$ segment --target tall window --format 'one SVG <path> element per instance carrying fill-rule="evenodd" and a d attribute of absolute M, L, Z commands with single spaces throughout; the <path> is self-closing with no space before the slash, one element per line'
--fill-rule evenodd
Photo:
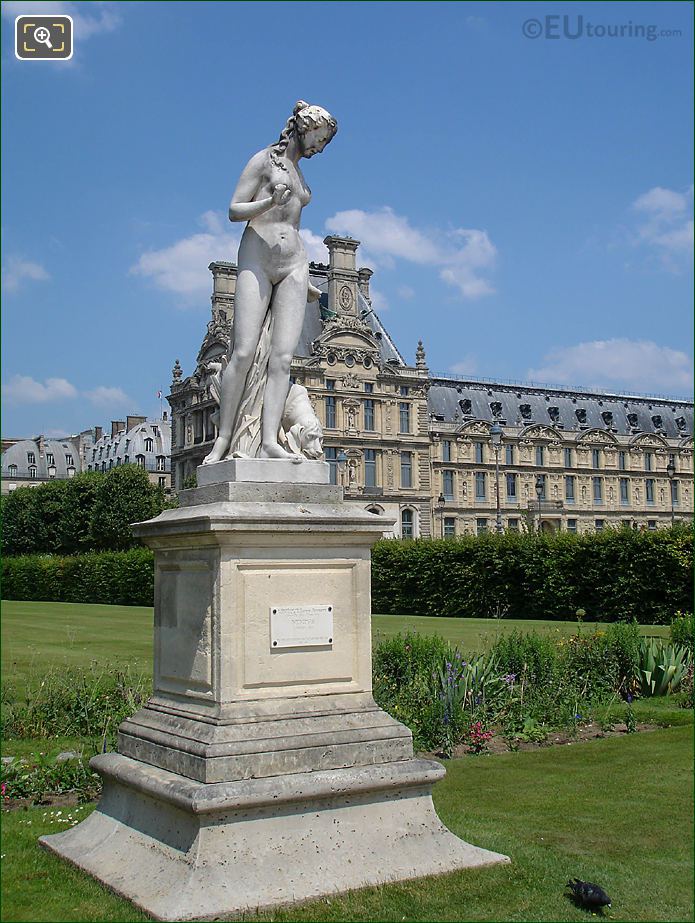
<path fill-rule="evenodd" d="M 671 500 L 674 505 L 677 505 L 679 502 L 679 482 L 675 479 L 671 481 Z"/>
<path fill-rule="evenodd" d="M 374 384 L 371 382 L 366 382 L 365 381 L 364 386 L 365 393 L 369 394 L 373 394 L 374 390 Z"/>
<path fill-rule="evenodd" d="M 573 451 L 571 447 L 564 447 L 564 465 L 567 469 L 573 467 Z"/>
<path fill-rule="evenodd" d="M 540 499 L 545 501 L 546 495 L 547 479 L 545 474 L 538 475 L 537 482 L 539 478 L 541 482 L 541 488 Z"/>
<path fill-rule="evenodd" d="M 592 477 L 593 493 L 593 499 L 595 503 L 603 503 L 603 483 L 601 477 Z"/>
<path fill-rule="evenodd" d="M 324 453 L 326 461 L 329 463 L 329 479 L 330 483 L 335 485 L 338 484 L 338 465 L 337 458 L 338 450 L 334 447 L 324 447 Z"/>
<path fill-rule="evenodd" d="M 149 452 L 153 451 L 153 439 L 149 438 L 144 439 L 145 451 Z"/>
<path fill-rule="evenodd" d="M 334 391 L 335 389 L 335 380 L 333 379 L 325 379 L 325 383 L 326 389 L 330 391 Z"/>
<path fill-rule="evenodd" d="M 567 523 L 567 531 L 573 533 L 577 532 L 577 518 L 568 518 Z"/>
<path fill-rule="evenodd" d="M 409 395 L 409 387 L 407 386 L 400 386 L 399 391 L 400 395 L 405 397 Z"/>
<path fill-rule="evenodd" d="M 365 476 L 365 487 L 376 487 L 376 450 L 370 449 L 365 449 L 364 454 Z"/>
<path fill-rule="evenodd" d="M 144 468 L 145 466 L 145 456 L 140 454 L 139 453 L 136 457 L 136 464 L 140 467 Z"/>
<path fill-rule="evenodd" d="M 618 451 L 618 466 L 619 470 L 627 470 L 627 455 L 626 451 Z"/>
<path fill-rule="evenodd" d="M 446 500 L 454 500 L 454 472 L 450 470 L 442 470 L 442 492 Z"/>
<path fill-rule="evenodd" d="M 625 477 L 621 477 L 619 480 L 620 500 L 621 504 L 629 504 L 629 479 Z"/>
<path fill-rule="evenodd" d="M 476 500 L 484 500 L 486 497 L 486 472 L 475 472 L 475 496 Z"/>
<path fill-rule="evenodd" d="M 506 465 L 514 465 L 514 444 L 507 444 L 505 447 L 505 461 Z"/>
<path fill-rule="evenodd" d="M 413 510 L 405 509 L 401 513 L 401 537 L 404 539 L 412 539 L 414 536 Z"/>
<path fill-rule="evenodd" d="M 47 453 L 46 457 L 47 463 L 47 465 L 54 465 L 55 463 L 55 459 L 53 454 L 51 453 Z"/>
<path fill-rule="evenodd" d="M 442 460 L 446 462 L 451 462 L 452 458 L 452 444 L 450 440 L 442 440 Z"/>
<path fill-rule="evenodd" d="M 29 466 L 29 476 L 32 480 L 37 478 L 37 471 L 36 467 L 31 466 L 30 468 Z"/>
<path fill-rule="evenodd" d="M 410 433 L 410 404 L 406 402 L 401 402 L 399 405 L 400 427 L 400 433 Z"/>
<path fill-rule="evenodd" d="M 74 462 L 73 461 L 73 457 L 71 454 L 67 454 L 66 457 L 66 465 L 68 466 L 72 466 Z"/>
<path fill-rule="evenodd" d="M 644 470 L 650 472 L 653 470 L 653 452 L 644 452 Z"/>
<path fill-rule="evenodd" d="M 166 478 L 164 477 L 158 477 L 158 485 L 160 489 L 164 489 L 166 486 Z"/>
<path fill-rule="evenodd" d="M 473 444 L 475 444 L 475 462 L 478 464 L 483 464 L 485 459 L 484 458 L 484 443 L 477 441 Z"/>
<path fill-rule="evenodd" d="M 336 398 L 331 395 L 324 397 L 326 426 L 328 428 L 336 428 Z"/>
<path fill-rule="evenodd" d="M 412 487 L 412 452 L 401 452 L 401 488 L 408 488 Z"/>
<path fill-rule="evenodd" d="M 364 427 L 365 431 L 374 431 L 375 427 L 375 404 L 373 399 L 364 399 Z"/>
<path fill-rule="evenodd" d="M 157 471 L 165 471 L 165 456 L 157 456 L 156 465 Z"/>
<path fill-rule="evenodd" d="M 536 446 L 536 450 L 535 454 L 536 458 L 536 465 L 540 467 L 544 466 L 545 462 L 544 446 L 540 445 Z"/>
<path fill-rule="evenodd" d="M 567 502 L 575 502 L 575 484 L 576 480 L 575 476 L 569 475 L 565 477 L 565 498 Z"/>
<path fill-rule="evenodd" d="M 506 489 L 507 499 L 514 502 L 517 498 L 517 475 L 513 473 L 507 473 L 506 478 Z"/>
<path fill-rule="evenodd" d="M 456 533 L 456 521 L 454 517 L 445 517 L 443 525 L 443 533 L 445 538 L 450 538 L 455 537 Z"/>
<path fill-rule="evenodd" d="M 655 490 L 654 489 L 655 484 L 654 479 L 645 479 L 645 495 L 647 503 L 654 503 Z"/>
<path fill-rule="evenodd" d="M 29 465 L 35 464 L 36 459 L 35 458 L 35 453 L 33 452 L 28 452 L 27 455 L 27 460 Z"/>
<path fill-rule="evenodd" d="M 675 453 L 670 453 L 669 456 L 669 464 L 673 465 L 674 469 L 678 470 L 677 469 L 677 457 Z"/>
<path fill-rule="evenodd" d="M 13 464 L 12 463 L 9 467 L 8 472 L 9 470 L 9 476 L 12 478 L 17 476 L 17 472 L 18 470 L 17 465 Z"/>
<path fill-rule="evenodd" d="M 595 447 L 592 451 L 592 466 L 596 469 L 601 468 L 601 450 Z"/>
<path fill-rule="evenodd" d="M 476 531 L 478 535 L 485 534 L 488 530 L 488 520 L 485 518 L 476 518 Z"/>

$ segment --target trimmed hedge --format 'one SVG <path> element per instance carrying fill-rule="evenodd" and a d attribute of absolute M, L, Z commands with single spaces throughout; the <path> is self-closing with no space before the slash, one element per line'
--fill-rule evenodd
<path fill-rule="evenodd" d="M 491 534 L 444 540 L 379 541 L 372 552 L 372 608 L 373 612 L 458 617 L 482 617 L 507 616 L 511 618 L 573 620 L 582 608 L 585 620 L 610 622 L 636 619 L 640 623 L 670 623 L 674 613 L 691 609 L 692 532 L 679 527 L 655 532 L 637 532 L 628 529 L 576 535 Z M 91 553 L 69 557 L 35 555 L 5 558 L 2 564 L 2 596 L 6 599 L 137 605 L 153 605 L 153 552 L 145 547 L 128 551 Z"/>
<path fill-rule="evenodd" d="M 579 609 L 585 610 L 585 620 L 610 622 L 635 619 L 642 623 L 669 623 L 675 611 L 691 609 L 692 533 L 685 527 L 649 532 L 624 529 L 582 534 L 491 534 L 444 540 L 382 541 L 375 545 L 372 555 L 372 608 L 374 612 L 456 617 L 503 617 L 531 619 L 574 619 Z"/>
<path fill-rule="evenodd" d="M 88 603 L 152 606 L 154 598 L 154 553 L 148 548 L 136 548 L 128 551 L 91 553 L 69 557 L 32 555 L 5 558 L 2 563 L 2 595 L 4 599 L 13 600 Z"/>

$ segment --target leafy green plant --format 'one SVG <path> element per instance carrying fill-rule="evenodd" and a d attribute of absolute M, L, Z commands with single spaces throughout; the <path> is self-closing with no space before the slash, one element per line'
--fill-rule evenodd
<path fill-rule="evenodd" d="M 653 638 L 643 638 L 640 643 L 640 652 L 639 675 L 642 696 L 657 696 L 669 694 L 677 690 L 693 661 L 688 648 L 664 643 L 661 639 Z"/>
<path fill-rule="evenodd" d="M 694 647 L 694 618 L 692 613 L 687 613 L 677 612 L 671 622 L 670 631 L 670 640 L 675 645 L 682 645 L 688 647 L 692 655 Z"/>
<path fill-rule="evenodd" d="M 4 798 L 30 798 L 37 802 L 52 794 L 77 793 L 80 802 L 95 800 L 99 796 L 101 789 L 101 781 L 99 775 L 90 769 L 88 759 L 81 755 L 77 758 L 61 761 L 48 759 L 41 753 L 29 759 L 17 760 L 2 767 L 2 789 Z"/>

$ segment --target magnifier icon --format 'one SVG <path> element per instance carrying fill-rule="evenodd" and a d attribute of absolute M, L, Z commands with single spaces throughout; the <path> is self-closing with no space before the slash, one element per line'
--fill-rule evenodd
<path fill-rule="evenodd" d="M 39 26 L 34 31 L 34 40 L 38 43 L 45 44 L 51 51 L 53 48 L 50 38 L 50 33 L 49 29 L 43 26 Z"/>

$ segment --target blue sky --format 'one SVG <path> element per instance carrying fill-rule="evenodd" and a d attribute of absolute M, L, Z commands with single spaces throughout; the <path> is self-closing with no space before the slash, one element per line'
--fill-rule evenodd
<path fill-rule="evenodd" d="M 249 155 L 276 139 L 297 98 L 321 104 L 336 116 L 340 130 L 331 145 L 305 167 L 314 196 L 302 219 L 311 258 L 320 258 L 326 233 L 346 233 L 362 241 L 360 264 L 372 266 L 376 307 L 404 355 L 413 361 L 418 337 L 423 339 L 432 371 L 690 396 L 692 373 L 692 5 L 684 3 L 402 3 L 226 2 L 35 3 L 3 2 L 3 435 L 65 434 L 135 413 L 158 414 L 157 390 L 167 393 L 176 357 L 189 375 L 209 317 L 210 259 L 235 259 L 239 230 L 224 217 L 232 190 Z M 75 19 L 75 57 L 68 63 L 15 60 L 13 25 L 15 15 L 38 11 L 71 13 Z M 623 25 L 623 36 L 599 34 Z"/>

